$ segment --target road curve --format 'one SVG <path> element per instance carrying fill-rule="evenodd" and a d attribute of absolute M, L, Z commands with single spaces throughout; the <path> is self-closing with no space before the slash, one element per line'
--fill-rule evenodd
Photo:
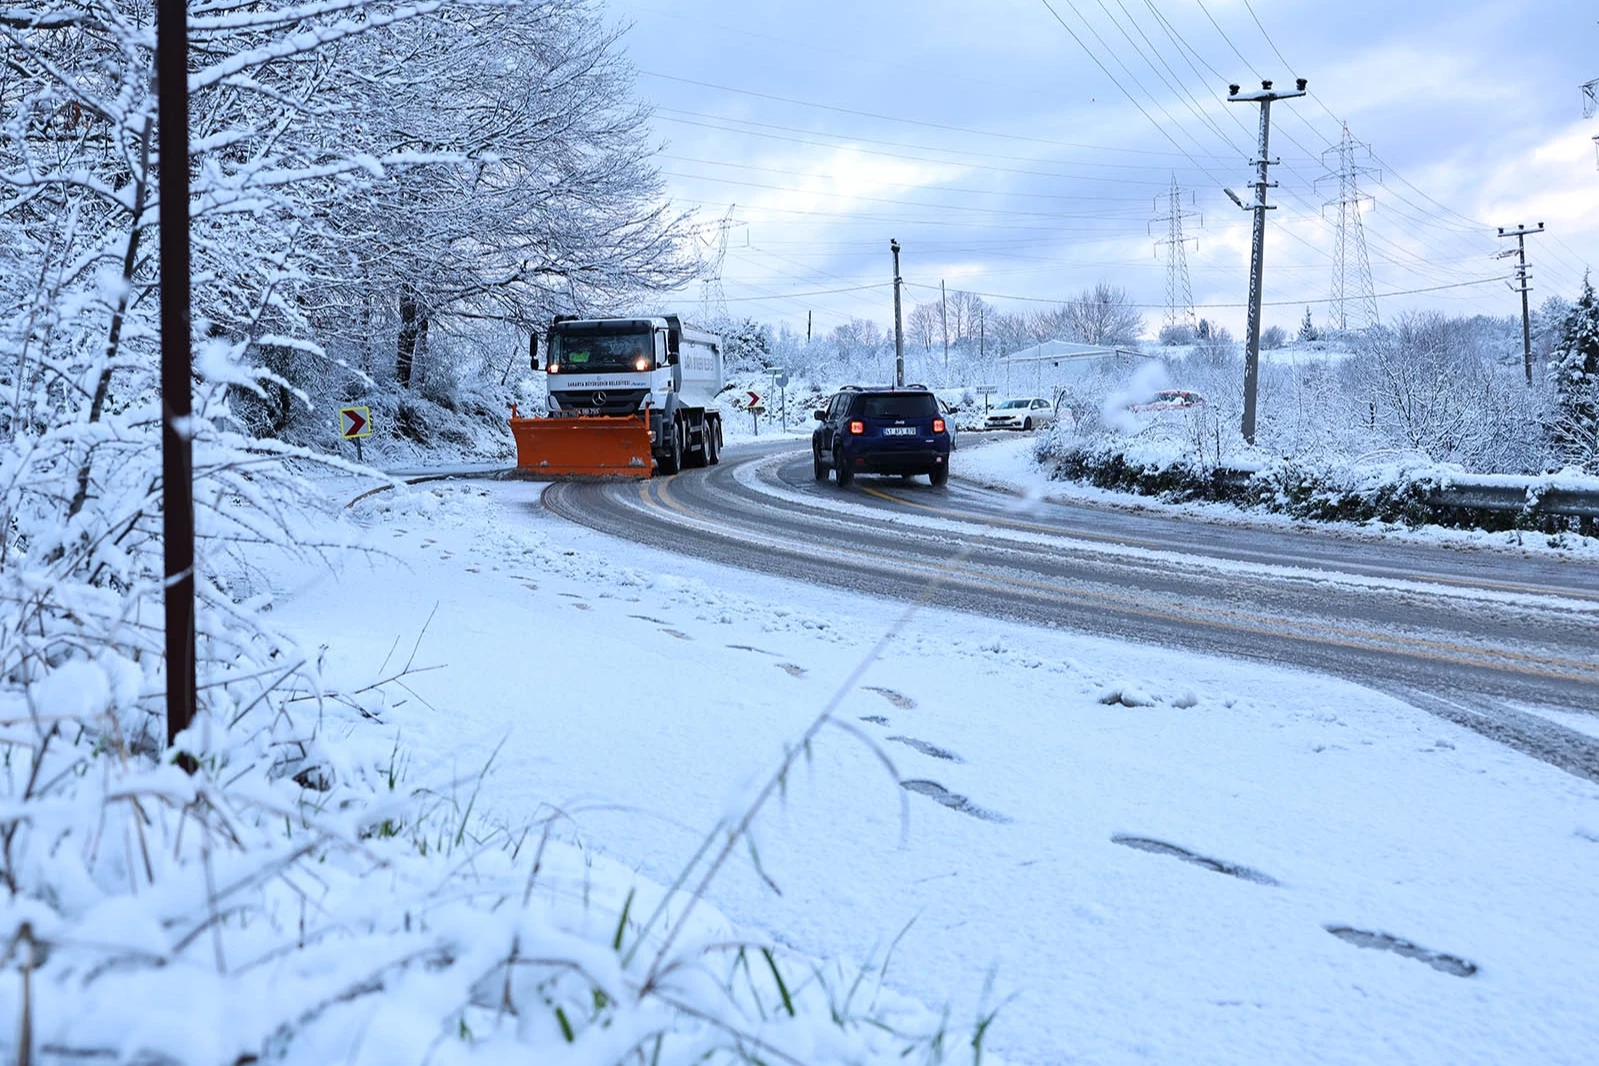
<path fill-rule="evenodd" d="M 1379 688 L 1585 778 L 1599 781 L 1599 739 L 1537 715 L 1541 709 L 1599 715 L 1599 568 L 1573 562 L 1334 535 L 1325 529 L 1258 528 L 1114 507 L 1032 503 L 953 478 L 945 490 L 911 479 L 861 477 L 848 489 L 813 481 L 809 454 L 785 443 L 725 456 L 720 466 L 641 483 L 555 483 L 543 494 L 544 507 L 572 521 L 624 538 L 750 570 L 1005 619 L 1323 672 Z"/>

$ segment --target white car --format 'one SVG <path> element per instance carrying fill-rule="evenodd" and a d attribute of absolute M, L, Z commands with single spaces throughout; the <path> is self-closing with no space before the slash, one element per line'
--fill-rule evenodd
<path fill-rule="evenodd" d="M 1048 424 L 1056 420 L 1055 409 L 1049 400 L 1039 397 L 1023 397 L 1005 400 L 987 414 L 984 424 L 986 429 L 1008 429 L 1031 430 Z"/>

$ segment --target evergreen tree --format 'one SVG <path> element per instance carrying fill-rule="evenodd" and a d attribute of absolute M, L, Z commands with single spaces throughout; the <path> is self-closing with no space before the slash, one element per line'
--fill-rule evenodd
<path fill-rule="evenodd" d="M 1556 450 L 1562 460 L 1599 472 L 1599 304 L 1589 278 L 1585 276 L 1581 295 L 1566 317 L 1557 343 L 1551 352 L 1547 370 L 1555 393 L 1555 408 L 1551 428 Z"/>
<path fill-rule="evenodd" d="M 1316 341 L 1319 337 L 1319 333 L 1313 324 L 1309 307 L 1307 307 L 1301 324 L 1297 339 L 1302 342 Z"/>

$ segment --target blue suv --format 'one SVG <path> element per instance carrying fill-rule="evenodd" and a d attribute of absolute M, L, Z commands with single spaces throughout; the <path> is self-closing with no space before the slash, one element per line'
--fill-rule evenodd
<path fill-rule="evenodd" d="M 820 425 L 813 431 L 813 462 L 816 481 L 825 481 L 831 468 L 840 487 L 849 485 L 857 473 L 882 473 L 909 476 L 925 473 L 936 487 L 947 483 L 952 439 L 950 429 L 931 390 L 916 385 L 893 388 L 845 387 L 834 396 L 826 409 L 813 413 Z"/>

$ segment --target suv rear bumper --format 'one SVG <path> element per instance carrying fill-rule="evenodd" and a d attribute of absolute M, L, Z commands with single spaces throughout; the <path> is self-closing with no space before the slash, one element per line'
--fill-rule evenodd
<path fill-rule="evenodd" d="M 874 448 L 855 450 L 846 450 L 843 456 L 845 462 L 856 472 L 900 474 L 904 473 L 927 473 L 948 465 L 948 447 L 940 448 L 935 445 L 920 445 L 914 447 Z"/>

